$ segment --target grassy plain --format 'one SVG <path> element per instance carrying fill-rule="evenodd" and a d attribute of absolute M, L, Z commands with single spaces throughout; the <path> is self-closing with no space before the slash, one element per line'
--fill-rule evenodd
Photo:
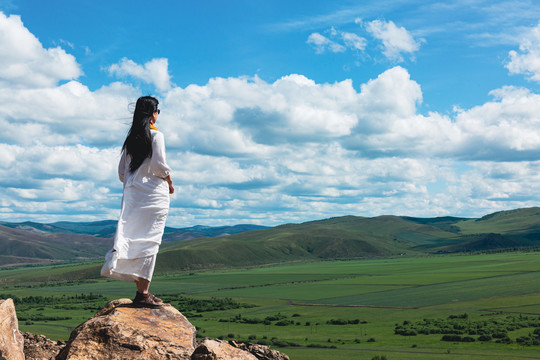
<path fill-rule="evenodd" d="M 540 253 L 511 252 L 494 254 L 433 256 L 344 261 L 300 262 L 264 267 L 156 275 L 150 289 L 186 313 L 193 324 L 198 327 L 200 336 L 219 337 L 272 344 L 295 360 L 342 359 L 370 359 L 377 355 L 384 355 L 389 359 L 540 359 L 540 345 L 524 346 L 515 340 L 534 332 L 535 326 L 518 328 L 508 331 L 509 343 L 497 343 L 495 338 L 485 342 L 478 341 L 478 334 L 471 336 L 475 342 L 441 342 L 442 334 L 394 335 L 396 324 L 412 323 L 430 319 L 445 321 L 451 316 L 466 314 L 469 324 L 482 321 L 503 322 L 509 317 L 540 321 Z M 20 268 L 0 270 L 0 298 L 8 294 L 26 299 L 30 296 L 48 298 L 50 303 L 16 305 L 18 316 L 24 318 L 19 325 L 21 330 L 44 334 L 53 339 L 67 339 L 72 329 L 92 316 L 109 299 L 134 296 L 134 284 L 102 279 L 64 283 L 53 281 L 61 272 L 74 273 L 96 268 L 95 264 Z M 231 298 L 234 302 L 256 306 L 223 310 L 201 311 L 182 309 L 177 300 L 180 295 L 193 299 Z M 334 325 L 327 323 L 339 319 L 354 322 L 346 325 Z M 77 298 L 82 294 L 103 295 L 93 300 Z M 70 317 L 63 320 L 51 320 L 55 317 Z M 280 321 L 287 325 L 276 325 Z"/>

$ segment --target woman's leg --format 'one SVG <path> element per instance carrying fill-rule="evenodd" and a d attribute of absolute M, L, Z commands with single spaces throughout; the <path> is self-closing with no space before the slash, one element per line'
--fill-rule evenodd
<path fill-rule="evenodd" d="M 147 294 L 149 289 L 150 283 L 151 282 L 146 279 L 142 278 L 139 277 L 137 281 L 136 279 L 137 291 L 142 294 Z"/>
<path fill-rule="evenodd" d="M 147 291 L 149 290 L 150 281 L 146 279 L 142 278 L 138 278 L 136 281 L 137 289 L 137 293 L 133 301 L 135 305 L 139 306 L 152 307 L 160 307 L 163 305 L 163 301 Z"/>

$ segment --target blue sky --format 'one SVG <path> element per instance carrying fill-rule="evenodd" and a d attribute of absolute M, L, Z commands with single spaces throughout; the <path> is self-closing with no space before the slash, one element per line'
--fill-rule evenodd
<path fill-rule="evenodd" d="M 480 216 L 495 211 L 538 205 L 540 189 L 540 7 L 531 1 L 229 1 L 162 1 L 151 3 L 140 1 L 0 1 L 0 116 L 0 147 L 4 155 L 0 162 L 0 213 L 3 221 L 84 221 L 117 218 L 122 190 L 116 174 L 119 150 L 130 120 L 129 106 L 139 95 L 154 94 L 161 100 L 159 126 L 164 133 L 177 191 L 173 197 L 168 225 L 177 226 L 253 223 L 272 225 L 345 215 Z"/>

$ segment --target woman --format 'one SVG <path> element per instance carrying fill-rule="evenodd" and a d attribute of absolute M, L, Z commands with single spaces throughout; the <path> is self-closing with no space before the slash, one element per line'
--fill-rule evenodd
<path fill-rule="evenodd" d="M 133 301 L 135 306 L 158 307 L 163 305 L 162 300 L 149 293 L 149 287 L 163 233 L 170 202 L 169 195 L 173 193 L 174 189 L 170 174 L 171 170 L 166 162 L 164 138 L 154 125 L 160 112 L 157 99 L 148 96 L 137 99 L 131 127 L 122 148 L 122 153 L 118 168 L 119 177 L 123 184 L 123 195 L 120 215 L 114 240 L 114 247 L 106 254 L 106 261 L 101 271 L 102 276 L 136 283 L 137 293 Z"/>

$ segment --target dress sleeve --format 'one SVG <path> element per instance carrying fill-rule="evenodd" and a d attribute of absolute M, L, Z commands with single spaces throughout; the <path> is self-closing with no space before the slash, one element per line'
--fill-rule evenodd
<path fill-rule="evenodd" d="M 166 160 L 165 146 L 163 134 L 159 132 L 156 132 L 152 140 L 152 147 L 151 170 L 154 175 L 160 178 L 164 178 L 170 174 L 171 170 L 169 166 L 167 165 Z"/>
<path fill-rule="evenodd" d="M 121 182 L 124 183 L 125 175 L 126 171 L 128 170 L 127 167 L 127 156 L 126 151 L 122 151 L 121 159 L 120 159 L 118 167 L 118 175 Z"/>

